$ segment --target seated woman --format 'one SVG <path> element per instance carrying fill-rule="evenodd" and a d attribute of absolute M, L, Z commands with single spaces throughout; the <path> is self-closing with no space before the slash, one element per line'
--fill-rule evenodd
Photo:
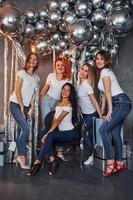
<path fill-rule="evenodd" d="M 44 129 L 44 135 L 42 138 L 42 142 L 43 144 L 40 152 L 30 170 L 27 174 L 28 176 L 32 176 L 36 174 L 39 170 L 46 155 L 50 156 L 49 171 L 49 175 L 53 175 L 58 165 L 58 164 L 55 159 L 53 151 L 53 142 L 56 141 L 72 141 L 74 140 L 76 136 L 76 132 L 74 126 L 76 122 L 77 118 L 77 105 L 76 94 L 75 89 L 73 85 L 69 83 L 67 83 L 63 85 L 61 92 L 61 99 L 59 103 L 57 105 L 55 110 L 55 114 L 53 120 L 52 125 L 48 132 L 46 133 Z M 58 127 L 59 130 L 54 130 Z"/>

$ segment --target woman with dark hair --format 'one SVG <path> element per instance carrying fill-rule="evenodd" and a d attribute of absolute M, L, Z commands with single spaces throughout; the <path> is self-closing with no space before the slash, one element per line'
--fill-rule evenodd
<path fill-rule="evenodd" d="M 49 171 L 49 175 L 53 175 L 58 165 L 58 164 L 55 159 L 53 149 L 53 142 L 56 141 L 72 141 L 76 138 L 76 134 L 74 126 L 77 120 L 77 106 L 76 93 L 73 85 L 69 83 L 67 83 L 62 87 L 61 94 L 61 99 L 57 105 L 55 111 L 55 113 L 51 127 L 48 132 L 47 131 L 46 133 L 44 129 L 44 137 L 43 135 L 42 140 L 43 144 L 40 152 L 35 161 L 28 174 L 26 175 L 31 176 L 32 176 L 36 174 L 39 170 L 46 155 L 50 156 Z M 59 130 L 54 130 L 58 127 Z"/>
<path fill-rule="evenodd" d="M 10 98 L 10 109 L 11 113 L 15 120 L 18 125 L 17 142 L 17 148 L 18 154 L 17 161 L 20 165 L 22 169 L 28 169 L 29 167 L 26 163 L 26 146 L 27 140 L 29 133 L 29 128 L 27 123 L 26 118 L 32 116 L 34 112 L 34 99 L 33 94 L 34 96 L 34 90 L 39 80 L 38 74 L 36 76 L 35 72 L 38 67 L 39 60 L 36 54 L 30 53 L 26 60 L 24 68 L 18 71 L 17 74 L 15 86 L 15 89 L 13 93 Z"/>
<path fill-rule="evenodd" d="M 87 146 L 89 155 L 88 159 L 83 163 L 86 165 L 93 165 L 93 118 L 98 116 L 101 117 L 100 108 L 95 96 L 94 91 L 94 76 L 91 65 L 90 65 L 87 63 L 83 63 L 80 68 L 79 73 L 79 80 L 77 85 L 77 89 L 79 106 L 80 106 L 87 129 L 87 131 L 84 137 L 84 141 Z"/>
<path fill-rule="evenodd" d="M 129 98 L 123 91 L 119 84 L 115 75 L 113 71 L 112 70 L 112 64 L 110 55 L 106 52 L 105 51 L 101 51 L 96 54 L 96 64 L 99 76 L 98 89 L 103 93 L 102 102 L 102 110 L 101 108 L 102 113 L 104 113 L 106 102 L 107 104 L 107 108 L 108 108 L 106 116 L 104 121 L 100 128 L 99 127 L 100 134 L 102 138 L 107 159 L 107 166 L 104 173 L 103 172 L 103 176 L 110 176 L 114 174 L 116 172 L 124 170 L 126 167 L 122 159 L 122 153 L 123 147 L 121 135 L 120 133 L 125 119 L 131 110 L 132 106 L 131 100 Z M 112 144 L 112 138 L 113 140 L 115 151 L 115 155 L 113 155 Z"/>

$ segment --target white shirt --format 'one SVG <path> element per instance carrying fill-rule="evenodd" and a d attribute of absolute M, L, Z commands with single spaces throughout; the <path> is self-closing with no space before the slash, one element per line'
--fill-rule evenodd
<path fill-rule="evenodd" d="M 48 91 L 47 94 L 51 97 L 56 100 L 60 100 L 60 96 L 61 90 L 63 85 L 68 82 L 71 83 L 71 81 L 67 79 L 68 80 L 64 79 L 66 80 L 57 80 L 57 79 L 54 73 L 50 73 L 47 78 L 46 83 L 47 84 L 51 85 L 50 86 Z"/>
<path fill-rule="evenodd" d="M 34 93 L 34 89 L 36 88 L 37 84 L 39 81 L 40 80 L 38 75 L 34 74 L 35 75 L 31 76 L 27 73 L 26 72 L 25 70 L 20 70 L 17 72 L 17 76 L 21 78 L 23 80 L 21 89 L 21 93 L 22 97 L 23 105 L 28 107 L 30 105 L 31 101 L 31 99 Z M 10 101 L 13 102 L 18 103 L 17 98 L 15 92 L 16 91 L 14 91 L 10 98 Z"/>
<path fill-rule="evenodd" d="M 58 126 L 59 130 L 62 131 L 72 130 L 74 127 L 72 123 L 72 107 L 66 106 L 56 106 L 55 112 L 55 116 L 53 116 L 57 119 L 63 111 L 69 112 L 68 113 L 61 122 Z"/>
<path fill-rule="evenodd" d="M 121 93 L 123 93 L 123 91 L 120 86 L 115 75 L 113 71 L 109 69 L 102 69 L 100 76 L 100 78 L 98 84 L 98 88 L 103 92 L 104 92 L 104 88 L 103 81 L 102 82 L 103 77 L 109 77 L 111 82 L 111 93 L 112 97 Z"/>
<path fill-rule="evenodd" d="M 91 86 L 87 80 L 86 80 L 82 83 L 77 85 L 79 86 L 77 86 L 78 100 L 79 105 L 81 108 L 81 110 L 83 114 L 91 114 L 95 112 L 96 110 L 91 100 L 89 95 L 94 93 L 92 86 Z"/>

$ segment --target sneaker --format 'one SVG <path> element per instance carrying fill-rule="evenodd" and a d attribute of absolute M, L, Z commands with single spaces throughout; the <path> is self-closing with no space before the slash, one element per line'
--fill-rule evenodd
<path fill-rule="evenodd" d="M 93 164 L 93 155 L 89 157 L 84 163 L 84 165 L 88 165 L 92 166 Z"/>

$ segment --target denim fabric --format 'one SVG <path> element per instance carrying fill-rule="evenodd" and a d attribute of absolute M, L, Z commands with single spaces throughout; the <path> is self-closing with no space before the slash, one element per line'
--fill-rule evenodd
<path fill-rule="evenodd" d="M 63 131 L 54 131 L 48 134 L 48 135 L 45 141 L 37 158 L 37 159 L 41 161 L 44 160 L 45 155 L 52 156 L 54 156 L 53 149 L 53 142 L 56 141 L 60 141 L 64 142 L 65 141 L 67 142 L 72 141 L 74 140 L 76 136 L 76 132 L 75 129 L 71 129 L 73 130 Z M 43 134 L 44 136 L 45 134 L 45 129 L 44 132 L 41 132 L 40 135 L 41 138 Z"/>
<path fill-rule="evenodd" d="M 93 153 L 93 117 L 97 117 L 98 116 L 97 112 L 95 112 L 91 114 L 83 114 L 83 116 L 85 123 L 87 127 L 87 132 L 85 132 L 84 141 L 84 143 L 87 145 L 89 154 L 90 157 Z"/>
<path fill-rule="evenodd" d="M 108 160 L 112 160 L 114 159 L 120 161 L 122 160 L 122 152 L 123 148 L 122 139 L 120 134 L 124 121 L 126 117 L 129 113 L 131 111 L 132 105 L 131 101 L 127 95 L 123 93 L 124 94 L 120 94 L 113 97 L 112 98 L 113 109 L 112 114 L 112 118 L 109 122 L 107 121 L 103 122 L 103 123 L 99 129 L 100 134 L 102 138 L 104 147 L 105 148 L 106 156 Z M 115 155 L 113 155 L 112 148 L 112 138 L 113 140 L 113 141 L 115 149 Z"/>
<path fill-rule="evenodd" d="M 26 145 L 29 133 L 29 128 L 27 123 L 26 118 L 24 118 L 20 109 L 20 105 L 16 103 L 12 102 L 10 102 L 10 111 L 11 113 L 18 125 L 17 138 L 17 142 L 16 140 L 18 153 L 19 156 L 26 155 Z M 28 107 L 24 107 L 24 111 L 25 115 L 26 116 L 29 110 L 29 108 Z"/>
<path fill-rule="evenodd" d="M 55 109 L 56 101 L 56 100 L 52 98 L 47 94 L 42 98 L 41 105 L 41 115 L 42 123 L 42 127 L 45 128 L 45 126 L 44 121 L 47 114 Z"/>

